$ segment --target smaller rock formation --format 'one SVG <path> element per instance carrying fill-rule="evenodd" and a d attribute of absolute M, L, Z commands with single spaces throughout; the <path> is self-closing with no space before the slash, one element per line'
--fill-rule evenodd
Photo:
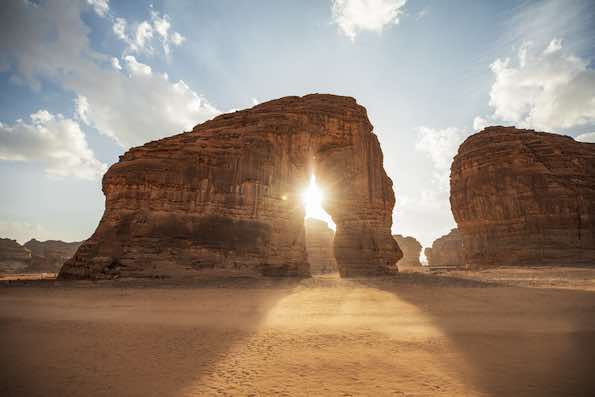
<path fill-rule="evenodd" d="M 0 273 L 22 273 L 30 266 L 32 257 L 31 251 L 21 245 L 15 240 L 4 238 L 0 238 Z"/>
<path fill-rule="evenodd" d="M 468 137 L 460 146 L 451 166 L 450 185 L 450 199 L 453 215 L 464 240 L 465 262 L 472 267 L 531 265 L 595 265 L 595 144 L 576 141 L 569 136 L 510 127 L 493 126 Z"/>
<path fill-rule="evenodd" d="M 72 257 L 82 242 L 65 242 L 58 240 L 49 240 L 42 242 L 35 239 L 32 239 L 24 244 L 24 248 L 29 249 L 31 256 L 31 263 L 26 272 L 59 272 L 63 264 Z"/>
<path fill-rule="evenodd" d="M 403 252 L 403 256 L 401 260 L 397 264 L 398 267 L 403 267 L 422 266 L 419 259 L 422 247 L 420 243 L 413 237 L 410 236 L 394 235 L 393 236 L 395 240 Z"/>
<path fill-rule="evenodd" d="M 461 266 L 465 265 L 462 237 L 457 228 L 451 230 L 448 234 L 436 239 L 433 243 L 431 248 L 426 248 L 424 251 L 429 266 Z"/>
<path fill-rule="evenodd" d="M 337 272 L 337 265 L 333 250 L 334 231 L 328 227 L 327 223 L 321 220 L 309 218 L 305 220 L 306 246 L 307 256 L 310 267 L 310 274 L 321 274 Z"/>

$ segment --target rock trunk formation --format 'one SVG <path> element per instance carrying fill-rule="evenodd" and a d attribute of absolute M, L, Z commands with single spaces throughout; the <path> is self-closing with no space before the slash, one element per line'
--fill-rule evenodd
<path fill-rule="evenodd" d="M 310 270 L 311 274 L 324 274 L 338 271 L 333 248 L 334 232 L 325 221 L 314 219 L 305 219 L 305 235 L 306 241 L 307 259 L 310 265 Z"/>
<path fill-rule="evenodd" d="M 324 207 L 337 225 L 333 248 L 341 276 L 381 275 L 394 272 L 401 253 L 390 233 L 394 196 L 391 181 L 384 171 L 382 152 L 364 108 L 352 98 L 318 94 L 301 97 L 287 97 L 260 104 L 250 109 L 222 115 L 195 127 L 192 131 L 148 143 L 128 151 L 108 170 L 103 179 L 103 191 L 106 197 L 106 209 L 96 231 L 64 266 L 60 274 L 61 278 L 98 278 L 118 276 L 155 277 L 187 276 L 201 271 L 228 274 L 234 273 L 277 276 L 309 276 L 305 246 L 304 215 L 300 195 L 313 172 L 328 196 Z"/>
<path fill-rule="evenodd" d="M 442 236 L 434 241 L 431 248 L 426 248 L 424 251 L 429 266 L 464 266 L 465 264 L 463 245 L 463 240 L 458 230 L 455 228 L 450 231 L 447 235 Z"/>
<path fill-rule="evenodd" d="M 414 237 L 398 235 L 394 235 L 395 240 L 401 249 L 404 256 L 397 262 L 397 266 L 402 267 L 421 266 L 420 257 L 422 246 Z"/>
<path fill-rule="evenodd" d="M 460 146 L 451 168 L 451 207 L 464 241 L 465 259 L 469 266 L 525 265 L 595 265 L 595 144 L 578 142 L 567 136 L 508 127 L 490 127 L 471 136 Z"/>

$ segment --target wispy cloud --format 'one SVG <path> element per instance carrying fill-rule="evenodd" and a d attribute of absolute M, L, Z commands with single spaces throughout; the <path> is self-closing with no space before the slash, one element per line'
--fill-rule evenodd
<path fill-rule="evenodd" d="M 399 24 L 399 17 L 403 12 L 403 8 L 406 4 L 406 0 L 333 0 L 332 7 L 332 12 L 333 20 L 339 27 L 340 31 L 353 40 L 359 32 L 366 31 L 381 32 L 387 24 Z"/>

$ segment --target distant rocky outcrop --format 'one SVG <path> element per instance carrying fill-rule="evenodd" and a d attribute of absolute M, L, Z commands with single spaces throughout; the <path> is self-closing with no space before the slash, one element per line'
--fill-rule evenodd
<path fill-rule="evenodd" d="M 26 248 L 19 244 L 16 240 L 12 240 L 7 238 L 0 238 L 0 273 L 23 273 L 30 265 L 32 256 L 30 251 Z"/>
<path fill-rule="evenodd" d="M 31 264 L 28 269 L 29 272 L 58 272 L 66 261 L 72 257 L 82 242 L 65 242 L 58 240 L 39 241 L 35 239 L 32 239 L 23 245 L 24 247 L 31 251 L 32 257 Z"/>
<path fill-rule="evenodd" d="M 57 240 L 52 240 L 41 242 L 33 239 L 21 246 L 16 240 L 4 239 L 0 240 L 0 273 L 27 273 L 58 272 L 66 260 L 70 259 L 81 243 L 77 242 L 69 243 Z"/>
<path fill-rule="evenodd" d="M 390 233 L 395 199 L 391 181 L 384 170 L 382 151 L 365 109 L 352 98 L 322 94 L 314 94 L 301 97 L 291 96 L 263 103 L 249 109 L 221 115 L 186 132 L 130 149 L 103 176 L 103 191 L 106 197 L 105 212 L 95 232 L 63 267 L 60 278 L 159 277 L 187 277 L 198 273 L 241 274 L 260 276 L 308 276 L 309 272 L 305 243 L 304 218 L 301 194 L 314 172 L 318 183 L 327 193 L 325 208 L 338 226 L 333 242 L 338 271 L 344 277 L 386 275 L 397 271 L 396 263 L 402 254 Z"/>
<path fill-rule="evenodd" d="M 451 230 L 448 234 L 436 239 L 433 243 L 431 248 L 426 248 L 424 251 L 429 266 L 464 266 L 465 262 L 463 248 L 463 243 L 462 236 L 456 228 Z"/>
<path fill-rule="evenodd" d="M 451 190 L 450 201 L 453 214 L 464 241 L 465 259 L 470 266 L 525 265 L 595 265 L 595 144 L 578 142 L 568 136 L 509 127 L 489 127 L 471 136 L 460 146 L 451 168 Z"/>
<path fill-rule="evenodd" d="M 397 262 L 397 266 L 402 267 L 421 266 L 420 257 L 422 246 L 414 237 L 398 235 L 393 235 L 393 236 L 401 249 L 403 253 L 403 257 Z"/>
<path fill-rule="evenodd" d="M 306 248 L 308 261 L 310 265 L 310 270 L 311 274 L 323 274 L 337 271 L 337 266 L 333 250 L 334 231 L 330 228 L 326 222 L 321 220 L 309 218 L 305 220 Z"/>

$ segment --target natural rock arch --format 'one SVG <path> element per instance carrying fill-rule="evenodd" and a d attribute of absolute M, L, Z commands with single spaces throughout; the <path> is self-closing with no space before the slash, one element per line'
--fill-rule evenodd
<path fill-rule="evenodd" d="M 192 131 L 148 143 L 128 151 L 108 170 L 103 179 L 103 191 L 106 197 L 106 209 L 97 229 L 59 273 L 62 278 L 97 278 L 117 276 L 184 276 L 200 270 L 217 273 L 243 273 L 280 276 L 304 276 L 310 274 L 305 249 L 304 212 L 299 193 L 307 184 L 312 171 L 316 173 L 318 184 L 326 190 L 328 198 L 324 206 L 337 225 L 334 250 L 340 274 L 347 277 L 389 274 L 396 271 L 396 262 L 403 255 L 391 235 L 392 213 L 395 201 L 391 180 L 384 172 L 382 151 L 363 107 L 352 98 L 331 95 L 313 94 L 302 97 L 287 97 L 260 104 L 250 109 L 222 115 L 195 127 Z"/>

